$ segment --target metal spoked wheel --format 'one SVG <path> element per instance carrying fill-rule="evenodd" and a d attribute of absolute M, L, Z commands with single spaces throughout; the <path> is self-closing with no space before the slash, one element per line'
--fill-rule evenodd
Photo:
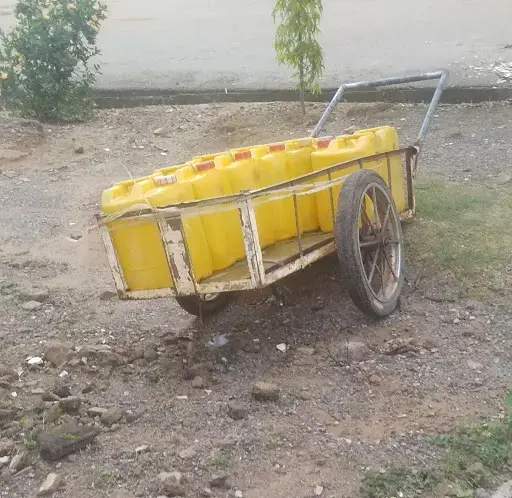
<path fill-rule="evenodd" d="M 389 189 L 381 177 L 372 170 L 360 170 L 350 175 L 341 189 L 336 222 L 335 233 L 341 272 L 350 296 L 359 309 L 372 316 L 379 318 L 386 317 L 396 309 L 404 281 L 404 253 L 402 233 L 399 216 Z"/>
<path fill-rule="evenodd" d="M 177 296 L 176 300 L 181 307 L 190 314 L 197 316 L 205 316 L 221 310 L 230 302 L 230 293 L 217 293 L 215 294 L 207 294 L 187 296 Z"/>

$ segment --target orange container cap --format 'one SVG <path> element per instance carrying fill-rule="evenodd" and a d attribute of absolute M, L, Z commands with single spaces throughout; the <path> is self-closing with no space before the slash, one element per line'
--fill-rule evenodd
<path fill-rule="evenodd" d="M 157 176 L 155 178 L 155 182 L 159 185 L 166 185 L 173 184 L 177 182 L 177 176 L 173 174 L 169 174 L 171 175 L 167 175 Z"/>
<path fill-rule="evenodd" d="M 241 151 L 235 152 L 234 156 L 234 160 L 237 161 L 245 159 L 249 159 L 251 158 L 251 154 L 250 151 L 246 150 L 247 151 Z"/>
<path fill-rule="evenodd" d="M 215 168 L 215 164 L 213 160 L 209 160 L 211 161 L 207 161 L 199 163 L 195 165 L 195 170 L 198 172 L 206 171 L 211 169 Z"/>
<path fill-rule="evenodd" d="M 285 150 L 285 144 L 281 143 L 278 143 L 274 144 L 270 144 L 269 146 L 269 150 L 272 154 L 272 152 L 283 151 Z"/>
<path fill-rule="evenodd" d="M 316 143 L 317 147 L 321 148 L 325 148 L 328 147 L 328 146 L 333 139 L 335 137 L 329 136 L 325 136 L 327 137 L 321 137 L 317 139 Z"/>

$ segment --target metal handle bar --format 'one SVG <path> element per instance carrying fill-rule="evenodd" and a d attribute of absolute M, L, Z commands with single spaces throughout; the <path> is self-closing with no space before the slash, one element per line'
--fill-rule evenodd
<path fill-rule="evenodd" d="M 327 120 L 338 103 L 343 97 L 345 90 L 379 87 L 431 80 L 439 80 L 421 127 L 420 131 L 414 146 L 418 153 L 420 149 L 428 130 L 430 122 L 434 114 L 446 84 L 448 76 L 448 70 L 441 70 L 434 72 L 424 73 L 417 75 L 398 77 L 369 81 L 349 83 L 341 85 L 323 113 L 314 130 L 311 136 L 316 138 L 320 134 Z"/>

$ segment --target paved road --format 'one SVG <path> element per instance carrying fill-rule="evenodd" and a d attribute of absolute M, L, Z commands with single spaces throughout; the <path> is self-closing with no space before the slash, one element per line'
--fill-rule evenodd
<path fill-rule="evenodd" d="M 289 72 L 276 64 L 272 45 L 274 29 L 271 13 L 273 0 L 108 0 L 110 12 L 100 37 L 100 47 L 102 51 L 103 73 L 97 84 L 102 88 L 155 88 L 176 89 L 285 88 L 293 86 Z M 322 27 L 322 44 L 324 48 L 326 69 L 322 84 L 326 87 L 345 81 L 375 78 L 445 67 L 452 71 L 451 84 L 477 85 L 495 85 L 499 79 L 492 70 L 492 64 L 500 60 L 512 60 L 510 21 L 512 17 L 512 2 L 508 0 L 325 0 Z M 0 0 L 0 28 L 13 21 L 9 13 L 15 0 Z"/>

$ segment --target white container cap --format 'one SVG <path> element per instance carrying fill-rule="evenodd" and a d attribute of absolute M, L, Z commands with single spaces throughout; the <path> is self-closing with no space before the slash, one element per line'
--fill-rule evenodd
<path fill-rule="evenodd" d="M 157 176 L 155 178 L 155 182 L 159 185 L 167 185 L 176 183 L 178 181 L 176 175 L 172 174 L 167 175 Z"/>

